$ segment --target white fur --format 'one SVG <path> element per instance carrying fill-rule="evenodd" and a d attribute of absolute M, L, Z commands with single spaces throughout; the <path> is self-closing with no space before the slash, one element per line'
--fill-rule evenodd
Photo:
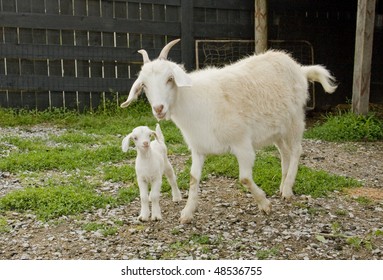
<path fill-rule="evenodd" d="M 130 92 L 128 99 L 120 107 L 126 107 L 144 90 L 151 105 L 154 116 L 158 119 L 171 119 L 181 131 L 192 153 L 192 164 L 189 197 L 186 205 L 181 214 L 181 223 L 190 222 L 197 207 L 198 190 L 202 167 L 206 155 L 230 152 L 236 156 L 239 164 L 240 182 L 250 189 L 260 209 L 268 214 L 271 210 L 271 205 L 265 194 L 253 181 L 252 170 L 255 158 L 255 150 L 267 145 L 275 144 L 281 154 L 282 170 L 282 180 L 280 186 L 280 192 L 283 198 L 293 197 L 292 189 L 296 176 L 301 149 L 301 141 L 305 125 L 305 114 L 304 109 L 308 96 L 308 80 L 320 82 L 326 91 L 330 93 L 335 90 L 334 79 L 322 65 L 302 66 L 285 53 L 278 51 L 269 51 L 260 55 L 253 55 L 221 69 L 213 68 L 187 73 L 180 65 L 166 60 L 164 56 L 154 61 L 146 60 L 139 75 Z M 171 41 L 164 49 L 166 54 L 175 41 Z"/>
<path fill-rule="evenodd" d="M 158 123 L 156 127 L 156 132 L 153 131 L 146 126 L 137 127 L 128 135 L 122 140 L 122 151 L 127 152 L 129 148 L 129 143 L 131 139 L 133 140 L 137 149 L 137 156 L 135 166 L 138 184 L 140 189 L 141 207 L 139 218 L 142 221 L 147 221 L 150 215 L 149 204 L 149 200 L 152 204 L 152 211 L 151 220 L 160 220 L 162 219 L 159 201 L 163 174 L 165 174 L 171 186 L 172 190 L 173 201 L 179 201 L 182 199 L 181 194 L 178 188 L 174 171 L 167 156 L 167 149 L 165 144 L 164 137 Z M 156 140 L 151 141 L 151 136 L 155 136 Z M 149 195 L 149 185 L 151 185 L 151 190 Z"/>

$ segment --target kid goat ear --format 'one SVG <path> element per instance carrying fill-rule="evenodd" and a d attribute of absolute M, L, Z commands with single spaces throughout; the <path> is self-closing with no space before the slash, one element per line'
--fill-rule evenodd
<path fill-rule="evenodd" d="M 122 144 L 122 150 L 123 152 L 127 152 L 129 148 L 130 138 L 131 138 L 131 134 L 128 135 L 123 139 Z"/>

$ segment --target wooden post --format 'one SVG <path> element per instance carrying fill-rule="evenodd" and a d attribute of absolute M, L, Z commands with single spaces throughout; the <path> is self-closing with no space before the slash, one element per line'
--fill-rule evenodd
<path fill-rule="evenodd" d="M 352 107 L 353 112 L 357 114 L 367 114 L 369 109 L 370 82 L 372 53 L 374 29 L 375 7 L 376 0 L 358 0 L 357 22 L 356 33 L 355 47 L 354 70 L 353 84 Z"/>
<path fill-rule="evenodd" d="M 267 0 L 255 0 L 255 50 L 256 54 L 258 54 L 266 51 L 267 49 L 267 31 L 268 33 L 267 24 Z"/>
<path fill-rule="evenodd" d="M 193 20 L 193 11 L 194 7 L 193 5 L 193 1 L 187 0 L 181 0 L 181 15 L 182 19 L 181 26 L 181 58 L 185 68 L 190 71 L 194 68 L 193 66 L 194 56 L 193 58 L 194 50 L 194 43 Z"/>

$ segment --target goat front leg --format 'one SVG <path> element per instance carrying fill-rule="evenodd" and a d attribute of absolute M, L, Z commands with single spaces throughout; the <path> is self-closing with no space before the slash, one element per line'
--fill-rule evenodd
<path fill-rule="evenodd" d="M 151 218 L 153 221 L 160 220 L 162 219 L 160 206 L 159 204 L 161 187 L 162 183 L 161 177 L 160 175 L 159 179 L 154 180 L 151 185 L 150 200 L 152 204 L 152 214 Z"/>
<path fill-rule="evenodd" d="M 192 151 L 192 163 L 190 177 L 190 186 L 188 198 L 187 203 L 185 207 L 182 211 L 180 220 L 181 224 L 190 223 L 193 218 L 193 215 L 196 210 L 198 202 L 198 195 L 199 185 L 203 164 L 204 164 L 205 156 Z"/>
<path fill-rule="evenodd" d="M 140 214 L 138 218 L 141 221 L 148 221 L 149 219 L 150 214 L 149 203 L 148 186 L 148 183 L 138 176 L 138 182 L 140 193 L 141 207 Z"/>

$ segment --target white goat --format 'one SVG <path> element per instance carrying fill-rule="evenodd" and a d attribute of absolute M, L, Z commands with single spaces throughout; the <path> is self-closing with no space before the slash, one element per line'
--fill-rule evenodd
<path fill-rule="evenodd" d="M 191 150 L 192 160 L 189 196 L 187 203 L 181 214 L 181 223 L 190 222 L 197 207 L 199 181 L 205 157 L 209 154 L 233 153 L 238 160 L 240 182 L 250 189 L 260 209 L 268 214 L 271 210 L 271 204 L 263 191 L 253 181 L 252 170 L 255 158 L 254 150 L 275 143 L 281 155 L 282 169 L 282 178 L 280 189 L 281 196 L 287 199 L 293 196 L 292 189 L 296 176 L 301 149 L 301 141 L 305 125 L 305 115 L 304 108 L 308 98 L 308 80 L 320 82 L 326 92 L 331 93 L 335 91 L 334 79 L 324 67 L 319 65 L 301 66 L 286 53 L 279 51 L 269 51 L 263 54 L 251 56 L 223 68 L 210 68 L 186 74 L 182 66 L 167 60 L 167 55 L 171 47 L 180 40 L 173 40 L 165 46 L 156 60 L 150 61 L 145 50 L 139 50 L 143 57 L 144 64 L 138 77 L 131 89 L 127 100 L 120 107 L 126 107 L 144 91 L 152 107 L 152 111 L 157 120 L 170 119 L 178 126 Z"/>
<path fill-rule="evenodd" d="M 171 187 L 173 200 L 174 202 L 181 201 L 182 197 L 177 185 L 176 178 L 174 171 L 167 156 L 167 149 L 165 143 L 164 137 L 160 128 L 159 124 L 157 124 L 155 132 L 150 129 L 146 126 L 137 127 L 128 135 L 122 140 L 122 151 L 128 152 L 130 139 L 133 140 L 137 149 L 137 156 L 135 164 L 136 174 L 140 192 L 141 205 L 141 209 L 139 217 L 140 221 L 148 221 L 150 213 L 149 206 L 149 200 L 152 204 L 152 220 L 160 220 L 162 219 L 159 201 L 163 174 L 165 173 Z M 155 136 L 156 140 L 151 141 L 151 137 Z M 151 190 L 149 196 L 149 183 L 151 186 Z"/>

